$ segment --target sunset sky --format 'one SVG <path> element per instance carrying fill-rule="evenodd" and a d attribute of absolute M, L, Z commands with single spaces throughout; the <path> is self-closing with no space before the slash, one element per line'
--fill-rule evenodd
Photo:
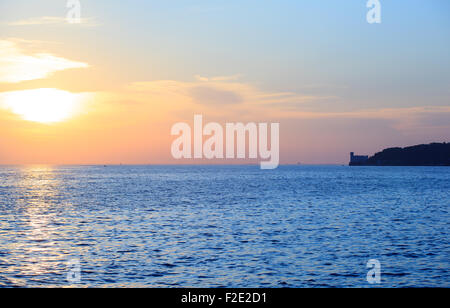
<path fill-rule="evenodd" d="M 366 0 L 283 0 L 279 1 L 215 0 L 194 1 L 188 0 L 153 1 L 81 0 L 81 24 L 69 24 L 66 20 L 66 0 L 1 0 L 0 5 L 0 164 L 157 164 L 190 163 L 194 161 L 175 161 L 170 155 L 170 146 L 175 137 L 170 135 L 171 126 L 178 122 L 192 123 L 194 114 L 202 114 L 205 122 L 280 122 L 280 163 L 347 163 L 349 152 L 372 154 L 386 147 L 450 141 L 450 0 L 382 0 L 382 24 L 369 24 L 366 20 Z"/>

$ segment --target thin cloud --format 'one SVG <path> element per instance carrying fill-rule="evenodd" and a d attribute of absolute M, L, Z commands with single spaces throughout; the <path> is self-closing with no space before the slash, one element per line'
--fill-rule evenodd
<path fill-rule="evenodd" d="M 239 79 L 243 76 L 240 74 L 234 74 L 236 75 L 227 76 L 223 76 L 207 77 L 199 75 L 196 75 L 194 76 L 196 80 L 205 82 L 214 81 L 234 81 Z"/>
<path fill-rule="evenodd" d="M 20 26 L 43 25 L 65 25 L 63 24 L 72 25 L 94 26 L 99 25 L 91 18 L 81 18 L 79 23 L 69 23 L 65 17 L 49 16 L 43 16 L 41 17 L 36 17 L 9 22 L 6 23 L 6 25 L 11 26 Z"/>
<path fill-rule="evenodd" d="M 191 95 L 195 102 L 199 104 L 206 104 L 227 105 L 241 103 L 242 99 L 239 94 L 232 91 L 220 90 L 209 87 L 200 86 L 192 89 L 191 91 Z"/>
<path fill-rule="evenodd" d="M 150 105 L 156 109 L 170 110 L 171 115 L 187 115 L 200 110 L 212 118 L 238 118 L 242 120 L 248 119 L 253 122 L 255 118 L 262 119 L 268 116 L 279 118 L 289 116 L 302 110 L 302 104 L 329 98 L 321 96 L 305 95 L 301 93 L 271 91 L 243 81 L 231 81 L 233 79 L 212 77 L 206 80 L 197 76 L 192 82 L 172 80 L 163 80 L 131 83 L 118 92 L 125 106 L 129 100 Z M 112 92 L 109 96 L 116 96 Z"/>
<path fill-rule="evenodd" d="M 5 83 L 16 83 L 24 81 L 46 78 L 53 73 L 59 71 L 77 68 L 86 68 L 90 65 L 86 63 L 73 61 L 60 57 L 55 56 L 49 53 L 44 53 L 26 54 L 25 52 L 16 42 L 8 40 L 0 40 L 0 82 Z"/>

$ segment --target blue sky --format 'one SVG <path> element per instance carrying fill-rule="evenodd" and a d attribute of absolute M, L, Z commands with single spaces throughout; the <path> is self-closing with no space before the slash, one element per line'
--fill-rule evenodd
<path fill-rule="evenodd" d="M 81 0 L 83 18 L 89 18 L 92 25 L 76 27 L 57 25 L 15 26 L 5 25 L 12 22 L 45 16 L 66 16 L 65 1 L 47 0 L 33 1 L 15 0 L 0 2 L 0 19 L 3 23 L 0 33 L 0 38 L 16 38 L 49 42 L 45 48 L 55 54 L 91 64 L 90 77 L 82 78 L 82 71 L 72 73 L 75 79 L 86 80 L 85 85 L 80 81 L 76 91 L 108 90 L 119 85 L 142 81 L 174 80 L 181 82 L 192 82 L 196 76 L 239 76 L 239 82 L 250 84 L 262 91 L 295 93 L 316 98 L 310 101 L 279 103 L 287 110 L 317 113 L 345 113 L 404 108 L 450 107 L 450 2 L 446 0 L 380 0 L 382 7 L 382 24 L 368 24 L 366 20 L 366 0 L 276 1 L 216 0 L 200 1 L 179 0 L 151 1 Z M 425 115 L 429 124 L 436 116 L 436 123 L 440 123 L 439 138 L 450 138 L 441 124 L 450 125 L 444 112 L 434 115 Z M 430 135 L 404 140 L 401 134 L 385 145 L 432 141 L 437 135 Z M 375 134 L 377 127 L 385 129 L 384 118 L 366 130 Z M 361 151 L 373 151 L 383 145 L 380 139 L 373 147 L 362 147 Z M 90 78 L 101 75 L 102 82 L 93 83 Z M 356 124 L 346 129 L 354 130 Z"/>

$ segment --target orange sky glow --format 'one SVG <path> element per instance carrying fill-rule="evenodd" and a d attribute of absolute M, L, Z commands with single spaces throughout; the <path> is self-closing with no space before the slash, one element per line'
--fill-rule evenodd
<path fill-rule="evenodd" d="M 199 60 L 187 52 L 183 58 L 174 54 L 182 51 L 166 42 L 171 36 L 140 39 L 135 38 L 132 29 L 125 29 L 122 41 L 115 42 L 113 37 L 99 34 L 113 34 L 116 28 L 106 16 L 86 16 L 81 25 L 66 25 L 63 17 L 45 13 L 45 5 L 40 16 L 26 17 L 10 6 L 9 22 L 2 25 L 5 30 L 0 39 L 0 164 L 158 164 L 199 163 L 242 163 L 255 161 L 176 161 L 171 157 L 170 148 L 174 138 L 170 133 L 171 126 L 179 121 L 192 124 L 194 114 L 201 114 L 206 122 L 259 122 L 280 123 L 280 163 L 347 164 L 349 151 L 368 155 L 390 146 L 404 146 L 421 143 L 450 141 L 450 94 L 443 78 L 433 84 L 433 93 L 426 84 L 415 86 L 417 80 L 410 77 L 409 64 L 397 61 L 399 68 L 383 75 L 384 81 L 372 83 L 378 72 L 389 71 L 392 62 L 382 62 L 388 55 L 395 54 L 395 49 L 386 50 L 385 58 L 380 57 L 378 71 L 350 56 L 352 50 L 342 55 L 342 61 L 354 61 L 352 69 L 371 73 L 352 76 L 349 67 L 339 67 L 340 58 L 325 70 L 324 57 L 312 61 L 315 52 L 325 52 L 319 38 L 310 39 L 318 45 L 292 56 L 282 35 L 277 36 L 280 46 L 262 45 L 260 54 L 241 62 L 219 68 L 220 58 Z M 285 66 L 283 57 L 296 57 L 297 70 L 289 72 L 289 63 Z M 163 52 L 156 47 L 158 42 L 167 43 Z M 234 54 L 239 55 L 238 46 L 230 46 Z M 322 76 L 324 83 L 315 83 L 316 76 Z M 249 44 L 240 54 L 254 50 Z M 201 31 L 195 38 L 203 44 Z M 440 58 L 444 66 L 449 63 L 448 58 Z M 39 26 L 48 31 L 40 36 Z M 255 65 L 258 60 L 265 61 L 266 65 Z M 266 44 L 256 38 L 254 44 Z M 276 64 L 283 68 L 275 73 Z M 215 46 L 208 46 L 210 54 Z M 368 82 L 360 82 L 367 75 Z M 217 55 L 223 51 L 217 47 Z M 379 31 L 390 31 L 381 27 Z M 93 6 L 89 12 L 96 12 Z"/>

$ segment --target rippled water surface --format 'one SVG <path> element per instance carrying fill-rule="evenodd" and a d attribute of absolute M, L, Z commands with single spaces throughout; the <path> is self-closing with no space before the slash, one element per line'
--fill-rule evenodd
<path fill-rule="evenodd" d="M 79 259 L 81 267 L 81 286 L 220 287 L 265 287 L 370 286 L 366 280 L 368 259 L 378 259 L 381 264 L 381 286 L 433 286 L 450 287 L 450 248 L 449 243 L 450 167 L 367 167 L 355 168 L 336 166 L 283 166 L 274 171 L 262 171 L 256 166 L 88 166 L 56 167 L 0 167 L 0 286 L 70 286 L 75 284 L 67 281 L 68 260 Z"/>

